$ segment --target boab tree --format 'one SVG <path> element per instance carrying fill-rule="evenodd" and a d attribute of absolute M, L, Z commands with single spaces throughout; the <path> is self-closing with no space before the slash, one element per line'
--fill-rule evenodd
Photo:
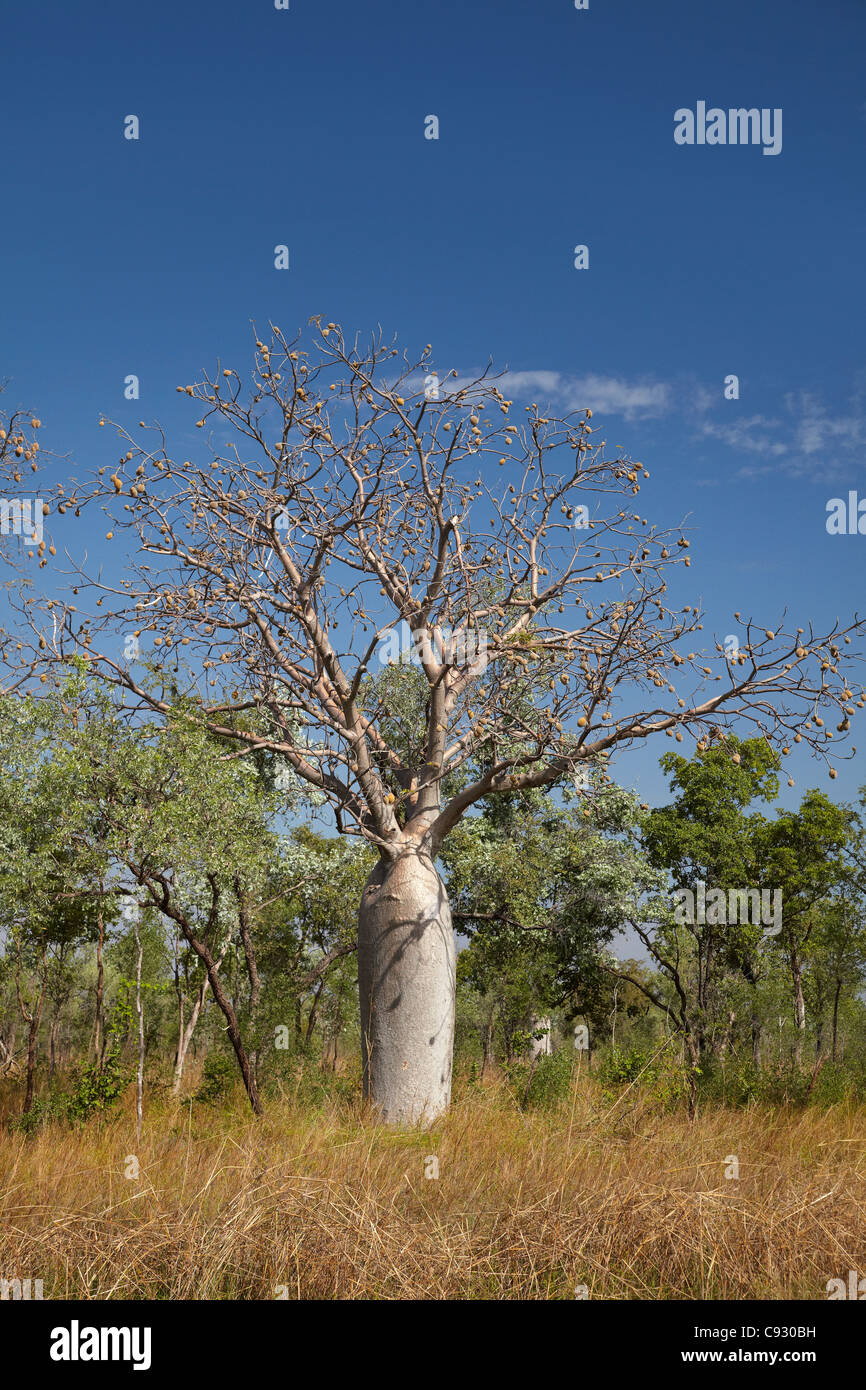
<path fill-rule="evenodd" d="M 117 466 L 59 490 L 57 509 L 83 517 L 108 510 L 110 535 L 129 555 L 130 570 L 114 584 L 76 571 L 76 593 L 102 592 L 90 614 L 54 600 L 42 636 L 56 660 L 82 649 L 123 692 L 126 709 L 166 715 L 181 687 L 209 731 L 238 745 L 236 755 L 269 753 L 331 805 L 340 832 L 362 836 L 379 854 L 360 903 L 358 958 L 366 1092 L 388 1122 L 430 1121 L 449 1104 L 456 965 L 451 917 L 436 858 L 445 836 L 482 798 L 552 785 L 585 763 L 656 733 L 708 745 L 739 719 L 781 745 L 802 739 L 827 760 L 830 736 L 818 711 L 835 710 L 840 734 L 848 730 L 855 696 L 839 666 L 840 652 L 861 623 L 825 635 L 743 622 L 741 649 L 699 655 L 700 607 L 671 608 L 666 585 L 672 567 L 690 565 L 686 536 L 651 526 L 634 508 L 646 468 L 624 456 L 609 457 L 587 410 L 557 419 L 532 406 L 516 412 L 490 371 L 471 381 L 435 375 L 429 346 L 415 362 L 377 334 L 364 346 L 319 319 L 307 350 L 272 326 L 267 344 L 258 339 L 250 388 L 229 367 L 179 389 L 196 402 L 199 429 L 210 430 L 208 457 L 174 461 L 161 426 L 125 431 Z M 403 719 L 387 660 L 408 650 L 422 692 L 411 719 Z M 130 658 L 130 638 L 147 644 L 156 683 Z"/>

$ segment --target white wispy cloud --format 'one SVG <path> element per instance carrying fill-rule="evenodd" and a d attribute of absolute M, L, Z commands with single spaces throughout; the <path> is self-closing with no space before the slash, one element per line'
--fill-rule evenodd
<path fill-rule="evenodd" d="M 811 393 L 788 394 L 784 400 L 790 412 L 795 418 L 794 431 L 797 448 L 804 454 L 809 456 L 836 446 L 845 449 L 855 449 L 861 447 L 866 440 L 866 421 L 861 409 L 852 414 L 830 415 L 821 401 Z"/>
<path fill-rule="evenodd" d="M 761 415 L 756 415 L 742 419 L 726 422 L 704 421 L 699 428 L 700 436 L 718 439 L 736 449 L 777 457 L 789 453 L 789 445 L 778 438 L 773 438 L 771 432 L 777 434 L 782 425 L 781 421 L 767 418 Z"/>
<path fill-rule="evenodd" d="M 587 409 L 599 414 L 617 416 L 627 420 L 660 416 L 672 407 L 672 387 L 667 383 L 650 379 L 630 379 L 599 374 L 570 374 L 543 369 L 505 372 L 495 378 L 499 388 L 507 397 L 553 404 L 557 409 L 565 412 Z M 474 378 L 459 377 L 448 382 L 448 392 L 455 392 L 470 386 Z"/>
<path fill-rule="evenodd" d="M 850 475 L 852 469 L 862 464 L 866 433 L 866 392 L 859 388 L 845 404 L 845 408 L 832 412 L 817 393 L 805 391 L 787 393 L 783 398 L 784 410 L 778 418 L 757 414 L 736 418 L 702 419 L 696 427 L 696 437 L 717 439 L 739 453 L 761 457 L 765 462 L 763 466 L 743 464 L 734 476 L 742 478 L 755 478 L 782 467 L 789 476 L 821 478 Z M 723 415 L 728 415 L 730 404 L 720 408 Z"/>
<path fill-rule="evenodd" d="M 693 439 L 715 440 L 744 457 L 736 476 L 751 479 L 781 468 L 791 476 L 829 476 L 849 472 L 863 454 L 866 443 L 866 372 L 862 373 L 853 395 L 834 413 L 817 393 L 804 391 L 787 393 L 777 404 L 775 414 L 741 414 L 742 403 L 723 401 L 720 386 L 713 390 L 687 371 L 669 382 L 653 377 L 564 372 L 547 368 L 503 371 L 489 375 L 506 397 L 564 414 L 589 408 L 603 421 L 606 416 L 636 421 L 676 415 L 694 427 Z M 471 401 L 471 388 L 478 377 L 462 373 L 441 380 L 441 398 L 464 390 Z"/>

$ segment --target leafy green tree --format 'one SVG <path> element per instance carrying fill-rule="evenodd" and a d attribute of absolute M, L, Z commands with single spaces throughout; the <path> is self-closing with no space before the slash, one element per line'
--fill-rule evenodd
<path fill-rule="evenodd" d="M 794 1061 L 798 1066 L 801 1062 L 806 1029 L 806 1004 L 804 976 L 821 935 L 821 923 L 829 896 L 844 885 L 847 875 L 845 852 L 850 832 L 850 821 L 845 809 L 833 803 L 819 790 L 808 791 L 796 812 L 781 811 L 767 830 L 767 867 L 773 882 L 783 895 L 782 930 L 774 939 L 774 945 L 785 957 L 790 977 L 795 1029 Z"/>
<path fill-rule="evenodd" d="M 824 1056 L 824 1027 L 826 1012 L 830 1012 L 831 1038 L 829 1056 L 834 1065 L 839 1060 L 839 1029 L 840 1007 L 847 999 L 854 999 L 862 984 L 866 967 L 866 920 L 863 913 L 863 904 L 847 884 L 841 890 L 818 908 L 819 921 L 812 947 L 812 968 L 809 981 L 811 1001 L 816 1023 L 816 1053 L 819 1058 Z"/>
<path fill-rule="evenodd" d="M 15 999 L 27 1032 L 26 1079 L 23 1113 L 29 1113 L 35 1097 L 37 1045 L 40 1025 L 52 975 L 59 984 L 63 960 L 74 945 L 92 938 L 95 921 L 94 906 L 82 888 L 99 858 L 90 844 L 82 847 L 81 828 L 88 814 L 78 787 L 72 789 L 57 758 L 54 741 L 60 724 L 57 702 L 5 696 L 0 701 L 0 925 L 14 960 Z"/>
<path fill-rule="evenodd" d="M 485 1061 L 489 1060 L 494 1030 L 499 1027 L 507 1060 L 511 1060 L 516 1042 L 534 1032 L 536 1019 L 552 1009 L 570 1009 L 578 992 L 586 999 L 592 981 L 597 990 L 604 975 L 598 963 L 627 915 L 635 913 L 641 896 L 658 882 L 634 840 L 640 814 L 635 797 L 610 783 L 601 762 L 582 781 L 579 798 L 566 791 L 570 804 L 560 805 L 551 794 L 535 791 L 482 803 L 481 814 L 467 819 L 454 831 L 442 856 L 454 918 L 472 942 L 458 960 L 458 981 L 475 990 Z"/>
<path fill-rule="evenodd" d="M 334 1056 L 343 1027 L 354 1011 L 346 998 L 347 978 L 351 989 L 356 985 L 357 914 L 355 904 L 371 867 L 369 851 L 341 838 L 327 838 L 302 825 L 281 841 L 279 857 L 271 867 L 269 904 L 259 915 L 257 925 L 264 1003 L 259 1022 L 258 1046 L 308 1053 L 318 1024 L 324 1028 L 326 1041 Z"/>
<path fill-rule="evenodd" d="M 669 873 L 672 891 L 697 894 L 700 884 L 705 891 L 720 890 L 724 893 L 767 886 L 766 838 L 767 820 L 763 813 L 749 810 L 755 801 L 771 803 L 778 793 L 779 757 L 764 738 L 742 741 L 732 735 L 712 740 L 689 760 L 669 751 L 660 762 L 678 796 L 673 802 L 648 814 L 643 825 L 643 840 L 652 863 Z M 728 914 L 680 914 L 687 919 L 665 929 L 665 950 L 672 961 L 676 956 L 679 980 L 692 996 L 690 1010 L 698 1055 L 702 1064 L 727 1035 L 725 1026 L 731 995 L 731 969 L 739 969 L 754 985 L 763 969 L 765 939 L 761 921 L 728 920 Z M 751 1017 L 753 1048 L 760 1047 L 761 1019 L 757 1011 Z"/>

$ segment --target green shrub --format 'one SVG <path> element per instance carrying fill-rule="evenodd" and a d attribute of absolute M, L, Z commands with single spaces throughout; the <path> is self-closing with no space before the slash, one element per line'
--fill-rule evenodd
<path fill-rule="evenodd" d="M 595 1074 L 598 1081 L 604 1086 L 616 1088 L 635 1084 L 635 1090 L 644 1095 L 654 1104 L 665 1110 L 676 1108 L 685 1098 L 688 1092 L 688 1069 L 674 1056 L 673 1040 L 659 1050 L 658 1046 L 608 1050 L 601 1057 Z M 613 1103 L 618 1093 L 614 1090 L 606 1090 L 606 1100 Z"/>
<path fill-rule="evenodd" d="M 197 1102 L 213 1105 L 219 1104 L 226 1100 L 234 1088 L 238 1078 L 237 1064 L 235 1058 L 222 1051 L 215 1050 L 208 1053 L 203 1063 L 201 1083 L 193 1098 Z"/>
<path fill-rule="evenodd" d="M 700 1096 L 704 1099 L 713 1099 L 734 1107 L 742 1107 L 756 1103 L 771 1105 L 810 1105 L 827 1106 L 857 1099 L 864 1093 L 864 1079 L 861 1072 L 844 1063 L 825 1063 L 813 1080 L 812 1067 L 796 1068 L 792 1059 L 781 1065 L 758 1068 L 751 1058 L 731 1058 L 723 1066 L 717 1065 L 706 1070 L 699 1080 Z"/>
<path fill-rule="evenodd" d="M 44 1124 L 63 1118 L 62 1099 L 54 1092 L 47 1095 L 35 1098 L 28 1113 L 14 1116 L 9 1120 L 9 1129 L 14 1132 L 19 1132 L 30 1138 Z"/>
<path fill-rule="evenodd" d="M 106 1058 L 102 1067 L 95 1063 L 87 1066 L 78 1076 L 73 1088 L 63 1099 L 63 1114 L 70 1123 L 84 1123 L 95 1114 L 105 1112 L 119 1099 L 131 1079 L 128 1069 L 122 1068 L 117 1057 L 113 1055 Z"/>
<path fill-rule="evenodd" d="M 633 1047 L 626 1050 L 614 1049 L 608 1052 L 602 1057 L 597 1075 L 601 1082 L 608 1085 L 627 1084 L 636 1081 L 639 1076 L 646 1085 L 655 1078 L 657 1067 L 651 1062 L 652 1054 L 650 1050 Z"/>
<path fill-rule="evenodd" d="M 551 1055 L 543 1055 L 532 1061 L 525 1059 L 514 1060 L 505 1070 L 509 1087 L 521 1109 L 551 1110 L 562 1104 L 569 1096 L 573 1077 L 576 1067 L 576 1051 L 569 1046 L 563 1046 Z"/>

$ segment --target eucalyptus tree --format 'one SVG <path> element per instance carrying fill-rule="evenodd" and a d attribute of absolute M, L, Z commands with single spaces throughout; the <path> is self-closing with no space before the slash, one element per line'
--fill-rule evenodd
<path fill-rule="evenodd" d="M 643 842 L 653 864 L 669 873 L 672 894 L 696 904 L 710 895 L 734 891 L 778 888 L 767 857 L 767 815 L 754 806 L 772 804 L 778 793 L 781 758 L 764 738 L 741 740 L 733 736 L 715 739 L 688 759 L 671 752 L 660 760 L 676 799 L 646 815 L 642 829 Z M 730 975 L 735 971 L 750 983 L 754 1004 L 750 1016 L 753 1051 L 758 1056 L 763 1022 L 754 989 L 765 967 L 768 941 L 764 922 L 751 920 L 738 908 L 734 922 L 726 911 L 704 910 L 678 912 L 673 925 L 663 903 L 659 919 L 664 925 L 655 942 L 671 956 L 676 955 L 681 982 L 691 993 L 697 1051 L 702 1062 L 728 1032 L 730 1005 L 737 992 Z"/>
<path fill-rule="evenodd" d="M 378 857 L 360 901 L 358 956 L 366 1092 L 388 1122 L 432 1121 L 449 1104 L 456 967 L 451 915 L 436 857 L 463 815 L 484 798 L 552 785 L 587 760 L 654 736 L 706 740 L 735 719 L 781 743 L 798 736 L 826 761 L 832 748 L 809 716 L 862 701 L 839 665 L 844 645 L 862 624 L 820 633 L 780 621 L 739 620 L 740 646 L 704 645 L 700 604 L 673 607 L 668 580 L 691 563 L 683 529 L 649 525 L 636 500 L 649 469 L 608 448 L 588 409 L 558 419 L 534 403 L 519 412 L 490 371 L 471 382 L 437 369 L 429 346 L 416 358 L 376 334 L 365 344 L 319 318 L 309 348 L 273 327 L 257 342 L 249 387 L 230 364 L 178 389 L 195 410 L 203 444 L 177 460 L 160 426 L 120 429 L 120 456 L 88 477 L 63 479 L 51 506 L 85 525 L 110 515 L 106 534 L 128 557 L 122 578 L 89 576 L 82 559 L 75 606 L 58 596 L 31 619 L 52 660 L 80 650 L 123 690 L 134 710 L 169 716 L 173 683 L 212 736 L 280 756 L 332 808 L 338 830 L 364 838 Z M 386 700 L 367 695 L 369 673 L 389 661 L 394 644 L 415 656 L 426 686 L 423 735 L 405 756 L 388 742 Z M 147 641 L 164 670 L 164 689 L 155 691 L 117 650 L 124 636 Z M 516 707 L 515 691 L 530 689 L 533 699 Z M 467 774 L 453 795 L 445 789 L 459 773 Z"/>
<path fill-rule="evenodd" d="M 537 1018 L 552 1009 L 573 1013 L 578 992 L 586 1009 L 591 981 L 598 992 L 605 977 L 598 967 L 627 917 L 637 912 L 642 896 L 661 882 L 639 851 L 635 838 L 642 813 L 635 796 L 610 783 L 600 762 L 581 781 L 581 799 L 566 786 L 557 800 L 551 792 L 533 791 L 483 801 L 480 815 L 465 818 L 448 839 L 442 856 L 454 920 L 471 940 L 458 961 L 459 977 L 489 1003 L 483 1022 L 485 1061 L 489 1060 L 493 1030 L 498 1021 L 509 1058 L 518 1033 L 537 1032 Z"/>
<path fill-rule="evenodd" d="M 844 849 L 845 873 L 821 926 L 820 939 L 823 967 L 830 981 L 833 995 L 831 1058 L 836 1063 L 838 1052 L 839 1011 L 843 992 L 860 993 L 866 971 L 866 787 L 860 787 L 858 806 L 848 808 L 848 828 Z"/>
<path fill-rule="evenodd" d="M 268 1036 L 280 1039 L 281 1051 L 308 1051 L 319 1022 L 324 1025 L 329 1050 L 334 1050 L 348 1011 L 345 1002 L 345 968 L 351 970 L 356 989 L 357 902 L 371 867 L 374 855 L 364 846 L 340 837 L 326 837 L 304 825 L 295 827 L 281 842 L 279 857 L 270 867 L 270 904 L 258 915 L 258 956 L 262 982 L 262 1007 L 257 1032 L 262 1045 Z"/>
<path fill-rule="evenodd" d="M 268 895 L 268 875 L 278 847 L 273 822 L 284 799 L 266 789 L 252 760 L 222 757 L 223 747 L 180 705 L 167 720 L 133 732 L 115 722 L 99 726 L 88 746 L 92 777 L 100 783 L 110 809 L 112 850 L 117 866 L 145 904 L 153 908 L 176 929 L 202 965 L 210 991 L 225 1020 L 225 1026 L 253 1111 L 262 1113 L 253 1063 L 244 1039 L 242 1017 L 220 971 L 227 952 L 236 944 L 242 953 L 249 979 L 248 1009 L 256 1012 L 258 975 L 254 939 L 255 919 Z M 180 1071 L 198 1013 L 184 1025 L 180 1019 L 176 1071 Z"/>
<path fill-rule="evenodd" d="M 99 846 L 87 841 L 82 832 L 88 814 L 77 787 L 71 788 L 56 758 L 56 741 L 63 717 L 56 702 L 6 694 L 0 701 L 0 926 L 7 954 L 13 962 L 14 996 L 27 1036 L 24 1112 L 30 1111 L 35 1095 L 38 1036 L 51 980 L 58 984 L 65 960 L 76 946 L 94 938 L 96 908 L 86 889 L 90 880 L 106 862 Z"/>
<path fill-rule="evenodd" d="M 815 1016 L 816 1056 L 821 1057 L 827 1055 L 834 1064 L 839 1060 L 839 1027 L 841 1006 L 855 999 L 863 986 L 866 975 L 866 917 L 863 910 L 863 902 L 850 883 L 846 883 L 820 906 L 818 927 L 813 944 L 810 989 Z M 830 1015 L 830 1050 L 825 1049 L 825 1023 L 828 1010 Z"/>
<path fill-rule="evenodd" d="M 805 979 L 813 955 L 820 946 L 823 925 L 831 908 L 829 899 L 843 889 L 849 877 L 845 853 L 852 827 L 849 811 L 831 801 L 817 789 L 808 790 L 797 811 L 781 811 L 768 830 L 768 868 L 783 897 L 782 928 L 773 942 L 785 960 L 789 974 L 795 1029 L 794 1059 L 797 1064 L 801 1062 L 807 1025 Z"/>

